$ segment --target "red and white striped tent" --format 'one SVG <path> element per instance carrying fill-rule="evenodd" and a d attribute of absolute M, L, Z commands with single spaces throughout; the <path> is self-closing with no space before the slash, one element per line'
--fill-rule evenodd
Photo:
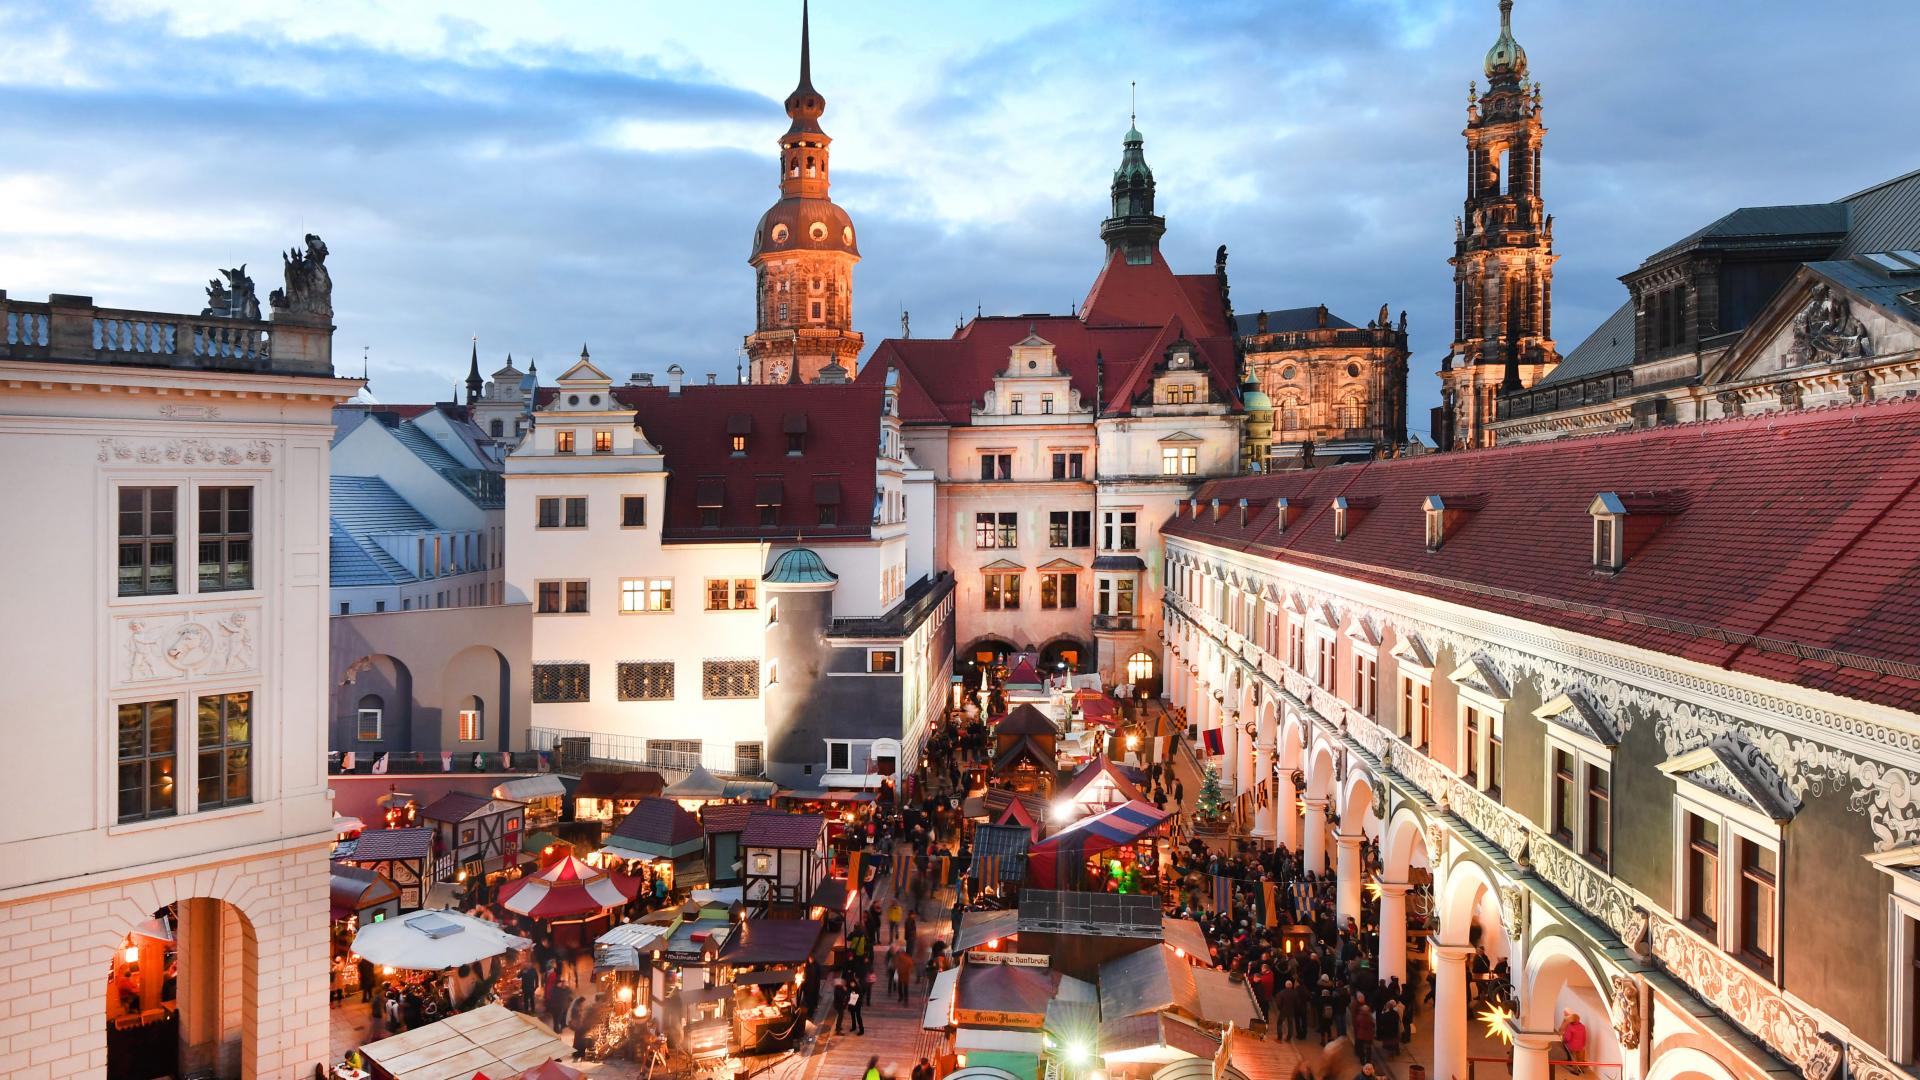
<path fill-rule="evenodd" d="M 571 855 L 556 862 L 541 873 L 522 878 L 503 886 L 500 893 L 502 903 L 510 910 L 533 918 L 548 919 L 575 919 L 592 917 L 631 901 L 640 887 L 640 881 L 632 876 L 602 871 Z"/>

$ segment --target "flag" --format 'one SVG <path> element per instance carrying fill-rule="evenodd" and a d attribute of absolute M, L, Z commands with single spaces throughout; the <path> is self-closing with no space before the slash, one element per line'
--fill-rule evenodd
<path fill-rule="evenodd" d="M 485 765 L 485 757 L 484 753 L 475 753 L 473 761 L 473 768 L 475 772 L 484 771 Z"/>
<path fill-rule="evenodd" d="M 352 772 L 356 766 L 356 756 L 354 751 L 345 751 L 341 760 L 341 770 L 344 772 Z"/>
<path fill-rule="evenodd" d="M 1271 780 L 1264 780 L 1256 788 L 1258 805 L 1260 809 L 1266 809 L 1270 805 L 1271 787 Z"/>
<path fill-rule="evenodd" d="M 543 772 L 549 771 L 551 766 L 551 760 L 549 751 L 538 751 L 537 754 L 539 770 Z"/>
<path fill-rule="evenodd" d="M 1231 883 L 1228 877 L 1217 874 L 1212 876 L 1214 907 L 1216 913 L 1229 913 L 1231 906 Z"/>
<path fill-rule="evenodd" d="M 954 862 L 953 856 L 943 855 L 940 858 L 939 883 L 943 887 L 954 883 L 952 874 Z"/>
<path fill-rule="evenodd" d="M 1279 926 L 1278 915 L 1277 888 L 1276 882 L 1267 879 L 1263 884 L 1263 898 L 1265 910 L 1265 925 L 1270 928 Z"/>
<path fill-rule="evenodd" d="M 1223 729 L 1214 728 L 1203 731 L 1203 741 L 1208 755 L 1217 756 L 1224 753 Z"/>
<path fill-rule="evenodd" d="M 443 772 L 451 772 L 453 768 L 452 761 L 453 756 L 452 752 L 447 752 L 443 751 L 440 755 Z"/>
<path fill-rule="evenodd" d="M 1165 735 L 1155 736 L 1155 761 L 1164 761 L 1168 759 L 1170 748 L 1170 737 Z"/>
<path fill-rule="evenodd" d="M 861 851 L 849 851 L 848 860 L 848 876 L 849 888 L 857 892 L 861 884 L 860 871 Z"/>
<path fill-rule="evenodd" d="M 382 753 L 373 766 L 371 772 L 376 775 L 383 775 L 387 773 L 388 769 L 388 754 Z"/>

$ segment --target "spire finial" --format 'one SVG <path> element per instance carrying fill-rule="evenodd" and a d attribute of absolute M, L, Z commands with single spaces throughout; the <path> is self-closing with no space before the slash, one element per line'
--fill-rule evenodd
<path fill-rule="evenodd" d="M 1137 81 L 1130 81 L 1130 126 L 1137 126 Z"/>
<path fill-rule="evenodd" d="M 804 87 L 810 86 L 810 25 L 808 0 L 803 0 L 803 21 L 800 66 L 800 85 Z M 1512 0 L 1503 0 L 1503 8 L 1510 8 Z"/>
<path fill-rule="evenodd" d="M 363 345 L 363 372 L 362 377 L 363 381 L 368 381 L 369 360 L 370 346 Z"/>
<path fill-rule="evenodd" d="M 1503 32 L 1510 33 L 1511 27 L 1510 23 L 1511 19 L 1511 13 L 1513 6 L 1513 0 L 1500 0 L 1499 7 L 1501 12 L 1502 28 Z"/>

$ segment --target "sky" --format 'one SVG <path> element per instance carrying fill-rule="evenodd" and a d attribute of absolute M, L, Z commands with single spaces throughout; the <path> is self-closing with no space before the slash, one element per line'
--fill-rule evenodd
<path fill-rule="evenodd" d="M 330 246 L 339 374 L 370 373 L 373 395 L 386 402 L 447 400 L 477 337 L 484 374 L 511 355 L 555 378 L 585 343 L 614 378 L 674 365 L 731 378 L 752 319 L 751 230 L 777 195 L 775 144 L 797 71 L 799 0 L 719 0 L 713 3 L 294 0 L 8 0 L 0 12 L 0 286 L 17 300 L 80 292 L 109 307 L 197 312 L 216 269 L 246 263 L 262 298 L 281 281 L 277 255 L 313 231 Z M 861 229 L 854 316 L 871 349 L 909 314 L 915 336 L 945 335 L 971 313 L 1067 312 L 1085 295 L 1104 254 L 1099 237 L 1133 84 L 1167 232 L 1162 249 L 1177 272 L 1206 273 L 1224 242 L 1238 311 L 1324 304 L 1358 324 L 1384 304 L 1410 313 L 1410 428 L 1424 436 L 1450 334 L 1452 222 L 1465 195 L 1464 108 L 1499 23 L 1494 0 L 1090 1 L 819 0 L 812 11 L 813 69 L 834 151 L 834 196 Z M 1907 60 L 1897 43 L 1920 40 L 1920 5 L 1906 0 L 1518 0 L 1513 25 L 1545 97 L 1544 200 L 1556 219 L 1555 330 L 1564 354 L 1626 297 L 1617 279 L 1653 251 L 1739 206 L 1828 201 L 1920 167 L 1911 94 L 1892 91 Z"/>

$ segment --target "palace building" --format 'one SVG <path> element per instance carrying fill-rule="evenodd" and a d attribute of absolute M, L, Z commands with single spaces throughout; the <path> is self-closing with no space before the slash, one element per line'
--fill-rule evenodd
<path fill-rule="evenodd" d="M 780 199 L 762 215 L 755 228 L 750 263 L 755 271 L 755 331 L 745 338 L 750 383 L 814 382 L 824 367 L 834 363 L 849 373 L 857 368 L 864 338 L 852 327 L 852 272 L 860 257 L 852 218 L 830 198 L 830 138 L 819 125 L 827 103 L 810 81 L 810 31 L 804 2 L 799 82 L 784 104 L 792 124 L 779 141 Z"/>
<path fill-rule="evenodd" d="M 1407 444 L 1406 415 L 1408 343 L 1405 312 L 1394 326 L 1386 306 L 1362 329 L 1319 306 L 1237 315 L 1234 321 L 1249 385 L 1256 389 L 1245 402 L 1249 418 L 1242 462 L 1252 471 L 1320 466 L 1392 455 Z"/>
<path fill-rule="evenodd" d="M 1920 401 L 1846 405 L 1332 469 L 1208 481 L 1166 527 L 1168 693 L 1200 730 L 1221 729 L 1219 766 L 1234 791 L 1261 791 L 1252 832 L 1304 851 L 1310 870 L 1332 869 L 1343 918 L 1378 897 L 1381 977 L 1436 978 L 1433 1076 L 1469 1076 L 1469 964 L 1479 951 L 1511 968 L 1513 1076 L 1546 1078 L 1557 1025 L 1569 1010 L 1583 1016 L 1597 1073 L 1646 1080 L 1757 1080 L 1778 1075 L 1892 1077 L 1920 1059 L 1920 1006 L 1913 975 L 1920 950 L 1920 751 L 1911 722 L 1920 697 L 1920 629 L 1907 572 L 1920 515 Z M 1432 931 L 1410 947 L 1409 913 Z M 1366 841 L 1380 845 L 1377 871 L 1361 862 Z"/>
<path fill-rule="evenodd" d="M 1433 434 L 1439 450 L 1490 446 L 1498 393 L 1534 385 L 1560 361 L 1551 330 L 1552 271 L 1557 258 L 1552 249 L 1552 216 L 1545 213 L 1542 192 L 1542 110 L 1540 85 L 1528 80 L 1528 58 L 1511 31 L 1512 0 L 1501 0 L 1501 32 L 1485 59 L 1486 93 L 1470 88 L 1467 115 L 1468 185 L 1463 217 L 1456 220 L 1454 267 L 1454 341 L 1440 371 L 1443 403 L 1434 415 Z"/>

